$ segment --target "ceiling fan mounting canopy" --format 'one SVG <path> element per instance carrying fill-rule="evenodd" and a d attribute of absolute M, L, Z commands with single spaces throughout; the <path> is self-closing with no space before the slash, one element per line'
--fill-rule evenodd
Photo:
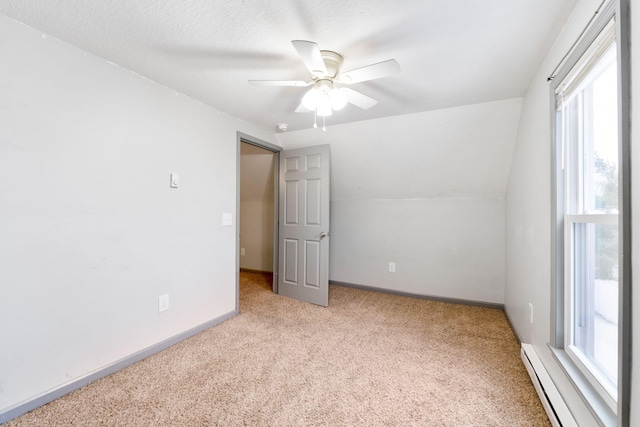
<path fill-rule="evenodd" d="M 338 74 L 343 63 L 343 59 L 342 55 L 332 51 L 326 50 L 321 50 L 320 52 L 323 61 L 325 65 L 326 71 L 325 76 L 315 76 L 319 78 L 326 77 L 335 78 Z"/>

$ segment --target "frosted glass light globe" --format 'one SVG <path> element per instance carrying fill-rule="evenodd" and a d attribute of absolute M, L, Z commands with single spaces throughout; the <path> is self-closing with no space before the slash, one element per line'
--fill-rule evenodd
<path fill-rule="evenodd" d="M 329 92 L 329 96 L 331 103 L 331 107 L 335 110 L 339 110 L 345 107 L 347 103 L 347 98 L 344 92 L 340 89 L 333 89 Z"/>
<path fill-rule="evenodd" d="M 317 108 L 317 115 L 320 116 L 328 116 L 332 115 L 331 101 L 328 94 L 323 92 L 319 98 Z"/>
<path fill-rule="evenodd" d="M 302 105 L 307 109 L 312 111 L 316 110 L 319 100 L 321 93 L 314 87 L 307 92 L 302 99 Z"/>

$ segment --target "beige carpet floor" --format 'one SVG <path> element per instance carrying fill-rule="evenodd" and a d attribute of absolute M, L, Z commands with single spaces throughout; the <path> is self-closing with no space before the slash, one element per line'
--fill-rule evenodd
<path fill-rule="evenodd" d="M 519 356 L 519 345 L 502 311 L 391 295 L 336 286 L 330 286 L 330 307 L 323 308 L 272 294 L 263 274 L 241 273 L 241 312 L 238 316 L 114 374 L 106 377 L 7 423 L 6 427 L 29 426 L 545 426 L 550 425 Z"/>

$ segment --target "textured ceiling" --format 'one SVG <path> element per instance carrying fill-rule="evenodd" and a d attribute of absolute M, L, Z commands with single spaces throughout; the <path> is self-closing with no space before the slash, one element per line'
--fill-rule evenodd
<path fill-rule="evenodd" d="M 287 123 L 290 130 L 309 128 L 313 122 L 313 113 L 294 113 L 306 88 L 249 86 L 250 79 L 309 80 L 308 72 L 291 44 L 294 39 L 313 40 L 323 49 L 338 51 L 344 56 L 343 71 L 394 58 L 399 62 L 402 72 L 398 75 L 350 86 L 380 102 L 366 112 L 350 105 L 327 120 L 327 125 L 351 122 L 523 96 L 529 82 L 577 0 L 461 0 L 448 2 L 440 0 L 323 0 L 215 0 L 0 0 L 0 13 L 61 39 L 255 125 L 276 132 L 277 123 Z"/>

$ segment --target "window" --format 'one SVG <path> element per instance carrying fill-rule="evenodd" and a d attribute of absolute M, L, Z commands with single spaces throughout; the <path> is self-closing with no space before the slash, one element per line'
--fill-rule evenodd
<path fill-rule="evenodd" d="M 561 69 L 553 83 L 555 145 L 554 162 L 555 178 L 554 215 L 556 222 L 552 263 L 554 267 L 556 307 L 554 351 L 573 382 L 589 403 L 596 400 L 602 409 L 594 409 L 603 423 L 608 424 L 620 411 L 627 412 L 626 403 L 620 404 L 620 395 L 626 402 L 628 385 L 624 373 L 629 367 L 621 365 L 627 356 L 619 338 L 626 340 L 626 321 L 620 308 L 625 311 L 622 295 L 629 270 L 623 261 L 628 242 L 623 242 L 630 221 L 624 213 L 628 201 L 628 168 L 623 151 L 628 133 L 621 125 L 621 114 L 628 114 L 628 109 L 619 97 L 621 84 L 619 49 L 616 42 L 617 27 L 614 4 L 609 4 L 586 34 L 585 38 Z"/>
<path fill-rule="evenodd" d="M 563 207 L 564 215 L 564 302 L 565 349 L 576 365 L 599 392 L 612 409 L 616 408 L 618 363 L 618 286 L 619 254 L 618 228 L 619 220 L 618 187 L 617 68 L 614 24 L 612 20 L 579 63 L 557 88 L 558 120 L 560 127 L 559 139 L 562 145 L 564 193 Z"/>

